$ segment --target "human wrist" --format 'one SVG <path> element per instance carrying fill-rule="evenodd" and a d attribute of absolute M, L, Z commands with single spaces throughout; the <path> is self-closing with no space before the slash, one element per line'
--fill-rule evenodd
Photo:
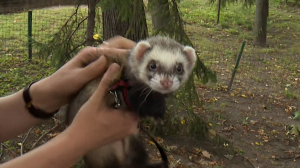
<path fill-rule="evenodd" d="M 89 131 L 81 126 L 81 128 L 77 128 L 79 127 L 74 122 L 62 133 L 65 133 L 67 137 L 73 141 L 72 143 L 77 146 L 79 151 L 83 152 L 84 154 L 91 150 L 104 145 L 105 144 L 103 134 L 95 136 L 93 132 L 93 134 L 92 137 L 89 133 Z M 99 136 L 101 136 L 101 140 L 99 140 Z M 101 131 L 99 132 L 103 132 L 105 131 Z"/>
<path fill-rule="evenodd" d="M 50 86 L 43 80 L 33 83 L 29 90 L 29 93 L 32 100 L 32 105 L 37 109 L 43 110 L 46 113 L 52 113 L 56 111 L 60 108 L 54 103 L 55 97 L 52 96 L 53 93 L 51 93 L 51 86 Z"/>
<path fill-rule="evenodd" d="M 69 127 L 58 136 L 61 136 L 65 141 L 65 143 L 69 143 L 70 147 L 71 145 L 73 149 L 76 149 L 76 151 L 78 154 L 78 155 L 82 156 L 92 149 L 94 148 L 92 147 L 90 141 L 92 140 L 87 140 L 87 139 L 84 135 L 83 137 L 83 133 L 78 131 L 74 131 L 69 129 L 71 127 Z"/>

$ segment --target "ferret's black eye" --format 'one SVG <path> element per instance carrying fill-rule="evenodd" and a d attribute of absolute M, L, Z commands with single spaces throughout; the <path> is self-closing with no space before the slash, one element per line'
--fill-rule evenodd
<path fill-rule="evenodd" d="M 176 71 L 178 74 L 182 74 L 183 73 L 183 69 L 182 65 L 177 65 L 176 67 Z"/>
<path fill-rule="evenodd" d="M 153 62 L 149 64 L 149 70 L 152 71 L 156 71 L 157 70 L 157 66 L 155 62 Z"/>

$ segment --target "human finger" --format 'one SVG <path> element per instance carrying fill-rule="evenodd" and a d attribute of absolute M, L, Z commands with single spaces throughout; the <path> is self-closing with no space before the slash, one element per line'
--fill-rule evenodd
<path fill-rule="evenodd" d="M 93 62 L 88 65 L 80 71 L 79 77 L 85 78 L 82 80 L 84 81 L 89 81 L 98 77 L 99 77 L 104 74 L 108 67 L 107 66 L 107 61 L 105 56 L 101 56 L 100 58 Z"/>
<path fill-rule="evenodd" d="M 98 100 L 102 101 L 107 93 L 109 88 L 113 82 L 115 78 L 115 74 L 119 71 L 120 71 L 120 66 L 118 64 L 114 63 L 110 65 L 110 66 L 106 72 L 101 80 L 101 81 L 98 87 L 94 93 L 91 97 L 92 100 Z"/>
<path fill-rule="evenodd" d="M 121 36 L 116 36 L 114 37 L 113 37 L 103 42 L 103 46 L 112 48 L 127 49 L 131 49 L 137 44 L 133 41 L 128 39 Z"/>
<path fill-rule="evenodd" d="M 98 59 L 102 54 L 101 55 L 101 50 L 100 50 L 96 47 L 87 47 L 83 49 L 75 56 L 74 61 L 74 65 L 77 66 L 84 67 L 88 65 Z"/>
<path fill-rule="evenodd" d="M 100 47 L 99 49 L 102 54 L 110 57 L 121 57 L 125 56 L 129 54 L 131 50 L 125 49 L 110 48 L 104 47 Z"/>

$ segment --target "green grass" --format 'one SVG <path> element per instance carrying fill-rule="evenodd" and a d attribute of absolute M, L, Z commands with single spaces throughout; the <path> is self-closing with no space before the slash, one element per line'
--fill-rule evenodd
<path fill-rule="evenodd" d="M 17 57 L 14 55 L 9 55 L 1 56 L 0 59 L 0 68 L 1 66 L 0 73 L 1 71 L 0 78 L 0 86 L 1 84 L 0 91 L 0 96 L 4 96 L 21 89 L 25 86 L 29 84 L 30 82 L 39 80 L 53 73 L 55 68 L 51 68 L 47 63 L 39 61 L 40 60 L 35 59 L 31 62 L 27 61 L 26 54 L 22 55 L 24 56 Z"/>
<path fill-rule="evenodd" d="M 293 91 L 289 90 L 288 89 L 285 93 L 287 98 L 294 99 L 300 99 L 300 95 L 297 93 Z"/>
<path fill-rule="evenodd" d="M 300 65 L 300 41 L 299 43 L 300 35 L 299 31 L 300 29 L 300 13 L 298 7 L 284 6 L 277 1 L 270 1 L 270 12 L 268 22 L 268 35 L 267 39 L 268 47 L 264 48 L 255 47 L 252 45 L 254 20 L 255 14 L 255 6 L 246 8 L 241 4 L 237 4 L 229 5 L 221 10 L 220 19 L 220 24 L 216 25 L 217 12 L 216 3 L 213 7 L 203 0 L 192 0 L 190 1 L 182 1 L 180 5 L 184 20 L 187 22 L 187 31 L 195 45 L 200 52 L 201 59 L 209 66 L 218 72 L 218 76 L 222 73 L 223 77 L 218 79 L 220 83 L 229 83 L 226 79 L 226 75 L 229 77 L 233 69 L 242 41 L 246 41 L 246 47 L 241 60 L 236 78 L 246 85 L 256 88 L 257 90 L 264 90 L 263 87 L 256 87 L 256 84 L 263 83 L 276 82 L 272 87 L 269 86 L 272 91 L 288 97 L 290 96 L 279 92 L 278 88 L 284 88 L 283 82 L 292 82 L 292 77 L 296 77 L 299 73 Z M 299 85 L 295 84 L 292 89 L 299 95 Z"/>
<path fill-rule="evenodd" d="M 53 73 L 55 69 L 50 66 L 48 62 L 41 61 L 37 58 L 40 57 L 33 52 L 34 57 L 32 62 L 28 62 L 28 49 L 27 45 L 28 35 L 28 23 L 27 12 L 12 14 L 0 15 L 0 68 L 1 75 L 0 73 L 0 96 L 7 95 L 13 92 L 21 89 L 26 85 L 33 81 L 39 80 Z M 33 11 L 32 30 L 32 38 L 39 42 L 45 43 L 50 40 L 52 36 L 56 33 L 65 22 L 70 15 L 74 12 L 74 8 L 59 8 L 35 10 Z M 79 13 L 84 16 L 87 12 L 87 8 L 80 8 Z M 36 51 L 35 45 L 32 51 Z"/>

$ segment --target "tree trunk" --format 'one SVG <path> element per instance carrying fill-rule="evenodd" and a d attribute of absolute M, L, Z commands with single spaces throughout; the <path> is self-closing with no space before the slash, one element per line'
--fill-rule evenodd
<path fill-rule="evenodd" d="M 256 0 L 256 10 L 255 14 L 254 33 L 254 39 L 253 43 L 256 45 L 263 47 L 266 47 L 266 43 L 267 27 L 267 20 L 269 8 L 269 1 L 267 0 Z"/>
<path fill-rule="evenodd" d="M 152 22 L 154 30 L 157 30 L 163 27 L 168 21 L 170 17 L 169 3 L 168 0 L 151 0 L 149 1 L 148 2 L 150 7 Z"/>
<path fill-rule="evenodd" d="M 88 0 L 88 19 L 86 35 L 86 46 L 92 46 L 94 42 L 93 36 L 94 32 L 95 22 L 95 17 L 96 13 L 95 8 L 96 5 L 98 0 Z"/>
<path fill-rule="evenodd" d="M 122 16 L 119 16 L 119 14 L 115 7 L 111 7 L 110 9 L 106 9 L 102 14 L 103 20 L 103 40 L 106 40 L 114 36 L 119 35 L 130 39 L 137 42 L 138 41 L 142 39 L 145 39 L 148 35 L 148 31 L 146 22 L 146 18 L 144 8 L 143 0 L 128 0 L 132 2 L 131 9 L 127 9 L 133 11 L 133 16 L 129 19 L 124 20 L 126 21 L 122 21 Z"/>

